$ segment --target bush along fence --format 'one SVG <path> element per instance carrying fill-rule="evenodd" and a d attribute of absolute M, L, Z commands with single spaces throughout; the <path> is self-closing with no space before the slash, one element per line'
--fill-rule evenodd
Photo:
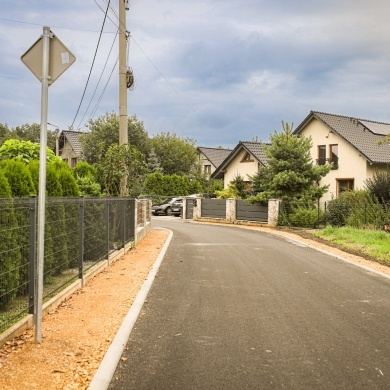
<path fill-rule="evenodd" d="M 390 204 L 382 204 L 372 201 L 345 202 L 338 199 L 327 202 L 287 202 L 272 198 L 267 205 L 251 204 L 243 200 L 233 199 L 204 199 L 196 198 L 186 200 L 183 204 L 182 218 L 203 221 L 209 220 L 237 224 L 259 224 L 273 227 L 308 228 L 312 229 L 324 227 L 329 224 L 336 227 L 347 226 L 364 229 L 383 229 L 386 224 L 390 227 Z"/>
<path fill-rule="evenodd" d="M 67 198 L 46 198 L 45 220 L 44 284 L 43 301 L 47 302 L 74 285 L 78 288 L 101 266 L 109 264 L 116 256 L 121 255 L 148 232 L 151 226 L 151 202 L 147 200 L 137 200 L 126 198 Z M 25 317 L 34 314 L 36 292 L 37 216 L 37 198 L 33 196 L 27 198 L 0 198 L 0 335 Z"/>
<path fill-rule="evenodd" d="M 327 202 L 318 202 L 314 204 L 299 202 L 281 202 L 279 206 L 279 211 L 278 226 L 294 227 L 301 228 L 322 228 L 328 225 L 336 227 L 348 226 L 360 229 L 382 230 L 386 225 L 390 225 L 390 204 L 382 204 L 375 202 L 349 202 L 337 199 Z"/>

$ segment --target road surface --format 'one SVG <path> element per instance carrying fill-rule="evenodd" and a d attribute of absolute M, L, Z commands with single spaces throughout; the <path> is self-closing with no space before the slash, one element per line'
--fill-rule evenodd
<path fill-rule="evenodd" d="M 332 389 L 390 389 L 390 281 L 293 241 L 268 233 L 226 226 L 191 223 L 171 217 L 153 218 L 153 225 L 168 228 L 173 231 L 174 235 L 143 309 L 136 323 L 110 386 L 111 390 L 127 389 Z"/>

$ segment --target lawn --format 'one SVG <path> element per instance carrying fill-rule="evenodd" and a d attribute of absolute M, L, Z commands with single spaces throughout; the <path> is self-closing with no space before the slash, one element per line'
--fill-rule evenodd
<path fill-rule="evenodd" d="M 339 227 L 337 228 L 329 226 L 321 230 L 311 232 L 314 235 L 338 245 L 342 247 L 361 252 L 383 263 L 390 265 L 390 234 L 383 231 L 367 230 L 358 229 L 350 227 Z"/>

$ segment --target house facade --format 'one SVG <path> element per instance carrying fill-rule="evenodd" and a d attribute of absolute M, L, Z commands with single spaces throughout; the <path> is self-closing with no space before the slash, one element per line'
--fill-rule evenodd
<path fill-rule="evenodd" d="M 61 157 L 61 159 L 67 163 L 73 169 L 80 160 L 81 160 L 82 156 L 82 147 L 79 140 L 79 135 L 83 133 L 75 131 L 68 131 L 63 130 L 59 134 L 56 141 L 56 155 Z"/>
<path fill-rule="evenodd" d="M 228 188 L 229 184 L 238 176 L 241 176 L 244 180 L 248 190 L 251 186 L 251 177 L 257 173 L 261 165 L 266 166 L 266 156 L 264 152 L 264 143 L 258 142 L 246 142 L 240 141 L 233 151 L 229 154 L 211 176 L 211 178 L 220 179 L 224 179 L 224 188 Z"/>
<path fill-rule="evenodd" d="M 326 201 L 336 197 L 344 191 L 365 189 L 365 180 L 373 177 L 374 173 L 384 171 L 390 166 L 390 146 L 387 142 L 379 145 L 377 141 L 382 141 L 386 135 L 390 133 L 390 124 L 319 112 L 311 111 L 302 123 L 295 129 L 294 134 L 298 136 L 303 135 L 307 137 L 311 137 L 313 145 L 311 151 L 311 156 L 314 163 L 319 164 L 332 163 L 332 169 L 319 183 L 319 185 L 329 185 L 328 191 L 321 200 Z"/>
<path fill-rule="evenodd" d="M 219 166 L 231 152 L 232 150 L 228 149 L 203 147 L 198 147 L 197 150 L 202 171 L 207 177 L 211 176 Z"/>

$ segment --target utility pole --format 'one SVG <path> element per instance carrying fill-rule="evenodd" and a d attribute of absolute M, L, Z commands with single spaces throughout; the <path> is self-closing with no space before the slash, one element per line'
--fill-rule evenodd
<path fill-rule="evenodd" d="M 127 100 L 127 69 L 126 52 L 127 42 L 126 19 L 127 0 L 119 0 L 119 145 L 124 145 L 128 144 L 128 123 Z M 121 181 L 120 189 L 121 197 L 127 194 L 127 177 L 124 177 Z"/>

